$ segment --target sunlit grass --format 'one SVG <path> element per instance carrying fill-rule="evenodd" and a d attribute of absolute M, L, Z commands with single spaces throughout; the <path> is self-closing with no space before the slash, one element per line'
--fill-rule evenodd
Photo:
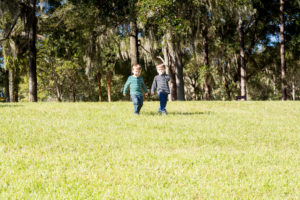
<path fill-rule="evenodd" d="M 157 115 L 158 102 L 145 102 L 140 116 L 134 116 L 131 102 L 116 102 L 114 103 L 40 103 L 0 104 L 0 199 L 300 199 L 300 102 L 172 102 L 167 104 L 168 116 Z"/>

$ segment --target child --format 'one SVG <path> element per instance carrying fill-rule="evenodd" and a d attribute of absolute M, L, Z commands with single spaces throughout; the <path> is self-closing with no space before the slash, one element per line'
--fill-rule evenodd
<path fill-rule="evenodd" d="M 165 72 L 165 68 L 164 64 L 161 64 L 157 66 L 156 67 L 158 74 L 154 78 L 151 89 L 151 94 L 154 94 L 155 90 L 157 90 L 157 92 L 160 102 L 160 106 L 158 110 L 159 114 L 167 115 L 166 108 L 166 106 L 168 98 L 168 94 L 170 93 L 168 82 L 170 79 L 170 78 Z"/>
<path fill-rule="evenodd" d="M 142 77 L 140 76 L 141 72 L 141 66 L 138 64 L 132 66 L 132 74 L 134 75 L 129 76 L 126 82 L 124 87 L 123 94 L 125 97 L 128 88 L 130 85 L 130 92 L 131 98 L 133 102 L 134 108 L 134 114 L 138 115 L 143 105 L 143 98 L 142 87 L 145 93 L 149 92 L 148 91 L 145 85 Z"/>

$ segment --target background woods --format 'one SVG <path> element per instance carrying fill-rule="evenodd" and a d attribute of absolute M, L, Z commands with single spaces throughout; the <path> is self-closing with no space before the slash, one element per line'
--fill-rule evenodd
<path fill-rule="evenodd" d="M 140 63 L 143 68 L 142 76 L 149 88 L 156 73 L 154 65 L 164 62 L 171 78 L 170 85 L 171 91 L 170 100 L 234 100 L 237 96 L 245 100 L 300 100 L 300 64 L 299 60 L 300 32 L 299 16 L 300 0 L 236 0 L 232 1 L 204 0 L 147 0 L 83 1 L 69 0 L 65 1 L 53 0 L 0 0 L 0 63 L 0 88 L 9 102 L 24 101 L 113 101 L 123 99 L 121 92 L 126 79 L 130 74 L 131 64 Z"/>

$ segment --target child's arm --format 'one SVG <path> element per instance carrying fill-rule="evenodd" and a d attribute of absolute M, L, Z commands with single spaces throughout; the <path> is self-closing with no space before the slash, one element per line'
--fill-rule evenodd
<path fill-rule="evenodd" d="M 148 93 L 148 90 L 142 78 L 142 87 L 145 93 Z"/>
<path fill-rule="evenodd" d="M 123 90 L 123 95 L 125 96 L 127 91 L 130 84 L 130 77 L 129 77 L 126 82 Z"/>
<path fill-rule="evenodd" d="M 155 94 L 154 93 L 157 87 L 157 83 L 156 78 L 154 78 L 151 89 L 151 94 Z"/>
<path fill-rule="evenodd" d="M 167 82 L 170 81 L 170 76 L 167 74 L 165 74 L 165 77 Z"/>

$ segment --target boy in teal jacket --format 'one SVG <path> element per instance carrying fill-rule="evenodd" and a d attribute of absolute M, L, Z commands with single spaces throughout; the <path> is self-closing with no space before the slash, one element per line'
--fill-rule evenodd
<path fill-rule="evenodd" d="M 140 76 L 141 74 L 141 66 L 138 64 L 132 66 L 132 74 L 134 75 L 129 76 L 126 82 L 124 87 L 123 94 L 125 96 L 129 86 L 130 88 L 130 92 L 131 98 L 133 102 L 134 108 L 134 114 L 136 114 L 138 115 L 143 105 L 143 95 L 142 88 L 146 94 L 148 91 L 142 77 Z"/>

